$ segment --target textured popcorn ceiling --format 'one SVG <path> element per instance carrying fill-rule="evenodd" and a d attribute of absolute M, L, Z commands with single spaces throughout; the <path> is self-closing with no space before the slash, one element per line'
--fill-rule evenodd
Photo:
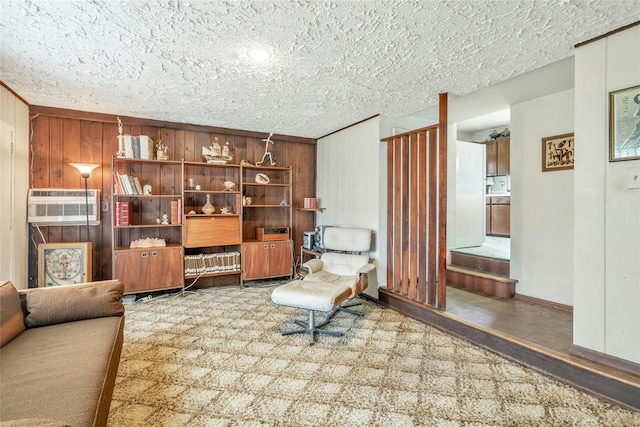
<path fill-rule="evenodd" d="M 448 92 L 452 99 L 573 55 L 573 45 L 640 20 L 640 0 L 613 1 L 454 1 L 190 1 L 174 0 L 124 1 L 75 0 L 25 1 L 1 0 L 1 80 L 31 104 L 298 136 L 319 137 L 376 114 L 405 116 L 437 104 L 438 93 Z M 270 62 L 255 63 L 244 56 L 247 48 L 262 47 L 274 52 Z"/>

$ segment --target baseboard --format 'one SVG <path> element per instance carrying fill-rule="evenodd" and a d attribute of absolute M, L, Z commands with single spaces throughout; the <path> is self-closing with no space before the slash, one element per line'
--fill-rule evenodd
<path fill-rule="evenodd" d="M 576 345 L 572 344 L 569 350 L 569 354 L 573 356 L 577 356 L 591 361 L 625 371 L 633 375 L 640 376 L 640 364 L 629 361 L 599 352 Z"/>
<path fill-rule="evenodd" d="M 516 294 L 514 298 L 523 301 L 541 305 L 552 308 L 568 312 L 573 312 L 573 307 L 568 305 L 558 303 L 521 294 Z"/>

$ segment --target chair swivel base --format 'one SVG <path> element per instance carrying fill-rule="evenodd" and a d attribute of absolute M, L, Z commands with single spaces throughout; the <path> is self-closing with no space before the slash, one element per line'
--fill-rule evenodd
<path fill-rule="evenodd" d="M 357 312 L 348 308 L 352 307 L 362 305 L 362 303 L 351 303 L 353 304 L 339 305 L 332 310 L 326 317 L 326 321 L 328 321 L 336 314 L 340 311 L 343 312 L 356 316 L 363 317 L 364 315 L 363 313 Z"/>
<path fill-rule="evenodd" d="M 338 337 L 342 336 L 342 332 L 318 329 L 328 324 L 329 320 L 328 319 L 321 323 L 315 326 L 314 314 L 314 310 L 309 310 L 309 323 L 307 324 L 298 320 L 296 320 L 293 322 L 302 328 L 302 329 L 295 330 L 282 333 L 283 336 L 296 334 L 301 333 L 305 333 L 309 334 L 309 345 L 313 347 L 315 339 L 315 333 L 325 334 Z"/>

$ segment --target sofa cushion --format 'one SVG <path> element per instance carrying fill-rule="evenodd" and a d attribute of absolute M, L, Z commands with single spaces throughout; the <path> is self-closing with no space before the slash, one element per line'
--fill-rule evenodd
<path fill-rule="evenodd" d="M 98 282 L 49 288 L 39 288 L 31 289 L 26 294 L 26 306 L 28 314 L 25 319 L 26 327 L 32 327 L 45 326 L 67 322 L 87 319 L 119 315 L 124 314 L 124 307 L 121 300 L 124 290 L 123 284 L 116 280 Z"/>
<path fill-rule="evenodd" d="M 24 317 L 21 307 L 19 294 L 12 283 L 8 281 L 0 282 L 0 347 L 5 345 L 22 332 L 25 328 Z"/>
<path fill-rule="evenodd" d="M 124 316 L 111 316 L 72 322 L 68 322 L 45 327 L 28 328 L 0 351 L 0 416 L 3 421 L 37 418 L 63 421 L 72 426 L 105 426 L 106 424 L 122 346 L 124 323 Z"/>

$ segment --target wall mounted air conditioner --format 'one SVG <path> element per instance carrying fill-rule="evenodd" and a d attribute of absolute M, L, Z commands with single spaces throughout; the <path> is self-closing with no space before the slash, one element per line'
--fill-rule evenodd
<path fill-rule="evenodd" d="M 82 225 L 87 223 L 87 206 L 85 196 L 85 190 L 75 189 L 30 189 L 28 195 L 28 222 L 43 225 L 55 225 L 59 226 L 70 225 Z M 92 226 L 100 224 L 100 190 L 94 189 L 87 190 L 88 198 L 88 204 L 89 222 Z"/>

